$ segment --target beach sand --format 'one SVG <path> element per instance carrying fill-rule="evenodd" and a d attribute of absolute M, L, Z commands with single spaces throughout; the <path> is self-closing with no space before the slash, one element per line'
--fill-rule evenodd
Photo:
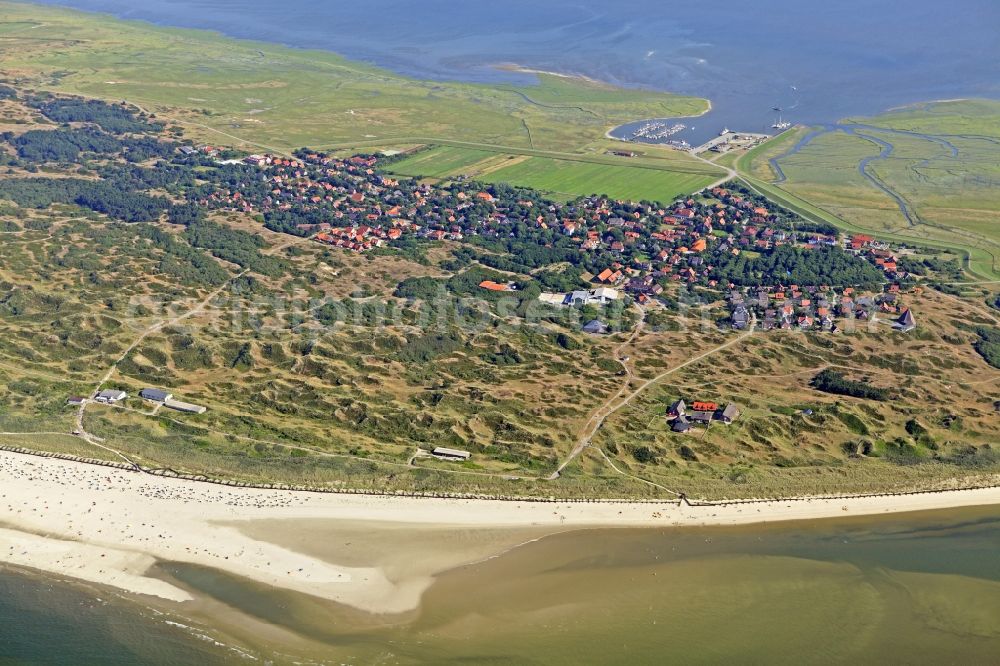
<path fill-rule="evenodd" d="M 390 497 L 232 488 L 0 451 L 0 561 L 180 603 L 192 599 L 187 590 L 144 573 L 157 561 L 177 562 L 213 568 L 266 585 L 304 593 L 373 613 L 399 613 L 414 609 L 435 573 L 497 555 L 524 542 L 571 529 L 595 527 L 657 527 L 691 525 L 734 525 L 1000 504 L 1000 488 L 861 498 L 792 500 L 696 507 L 672 503 L 582 502 L 531 502 Z"/>

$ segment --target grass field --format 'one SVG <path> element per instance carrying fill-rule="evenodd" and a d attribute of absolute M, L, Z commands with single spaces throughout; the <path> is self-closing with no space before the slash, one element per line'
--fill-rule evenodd
<path fill-rule="evenodd" d="M 496 157 L 497 153 L 485 150 L 473 149 L 449 146 L 437 146 L 428 150 L 422 151 L 411 157 L 390 166 L 390 170 L 394 173 L 407 176 L 442 179 L 462 173 L 472 165 L 487 159 Z"/>
<path fill-rule="evenodd" d="M 959 251 L 967 256 L 969 272 L 982 279 L 1000 279 L 1000 101 L 971 100 L 917 105 L 872 118 L 851 119 L 841 124 L 846 131 L 820 133 L 795 153 L 791 148 L 811 131 L 804 127 L 747 154 L 737 162 L 740 172 L 769 194 L 807 204 L 822 216 L 845 229 L 873 233 L 882 238 Z M 781 180 L 769 162 L 776 157 L 786 180 Z"/>
<path fill-rule="evenodd" d="M 606 154 L 617 143 L 604 137 L 610 127 L 639 118 L 696 115 L 708 109 L 706 100 L 645 90 L 622 89 L 581 79 L 540 74 L 537 85 L 479 84 L 415 80 L 332 54 L 231 39 L 209 32 L 161 28 L 99 15 L 0 1 L 0 51 L 7 80 L 17 79 L 18 86 L 129 102 L 183 128 L 186 138 L 281 154 L 303 146 L 339 151 L 448 143 L 452 149 L 424 156 L 398 172 L 443 179 L 478 161 L 500 154 L 526 155 L 557 160 L 567 157 L 616 166 L 626 161 Z M 672 172 L 661 176 L 627 171 L 612 175 L 608 193 L 625 198 L 670 197 L 718 179 L 723 174 L 679 151 L 649 146 L 635 162 Z M 535 162 L 519 184 L 548 183 L 542 188 L 564 197 L 591 192 L 598 168 L 558 162 Z M 558 167 L 558 176 L 539 178 L 550 167 Z M 715 177 L 692 178 L 687 172 Z"/>
<path fill-rule="evenodd" d="M 571 198 L 578 195 L 605 194 L 617 198 L 641 199 L 665 202 L 669 202 L 681 195 L 698 190 L 717 180 L 716 176 L 674 172 L 638 167 L 607 165 L 533 157 L 490 172 L 484 179 L 490 182 L 504 182 L 515 185 L 530 187 L 549 192 L 561 198 Z"/>
<path fill-rule="evenodd" d="M 652 159 L 626 160 L 605 157 L 562 159 L 530 154 L 506 153 L 454 146 L 433 146 L 391 166 L 390 171 L 402 175 L 439 179 L 463 176 L 490 183 L 504 183 L 542 190 L 557 198 L 570 199 L 583 195 L 604 194 L 617 198 L 640 200 L 644 199 L 668 202 L 680 196 L 700 189 L 718 180 L 724 174 L 707 165 L 693 165 L 689 170 L 657 164 Z"/>

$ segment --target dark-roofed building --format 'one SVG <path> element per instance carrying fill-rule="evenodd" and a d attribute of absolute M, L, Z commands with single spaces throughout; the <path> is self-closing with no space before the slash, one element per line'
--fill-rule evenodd
<path fill-rule="evenodd" d="M 737 330 L 741 330 L 747 327 L 749 320 L 749 311 L 742 305 L 738 305 L 733 311 L 731 318 L 733 328 Z"/>
<path fill-rule="evenodd" d="M 679 399 L 670 405 L 667 411 L 667 417 L 683 417 L 686 412 L 686 405 L 683 399 Z"/>
<path fill-rule="evenodd" d="M 697 423 L 710 424 L 713 419 L 713 412 L 707 411 L 697 411 L 692 413 L 691 413 L 689 418 L 693 421 Z"/>
<path fill-rule="evenodd" d="M 915 319 L 911 310 L 907 308 L 902 313 L 893 326 L 902 332 L 908 332 L 914 330 L 916 327 Z"/>
<path fill-rule="evenodd" d="M 683 433 L 688 432 L 691 428 L 691 424 L 685 416 L 681 416 L 674 420 L 671 428 L 674 432 L 678 432 Z"/>
<path fill-rule="evenodd" d="M 740 414 L 738 407 L 734 404 L 730 403 L 720 412 L 719 419 L 723 422 L 729 424 L 736 420 Z"/>
<path fill-rule="evenodd" d="M 156 402 L 165 402 L 169 400 L 173 397 L 172 394 L 164 390 L 155 388 L 145 388 L 140 391 L 139 395 L 144 399 Z"/>
<path fill-rule="evenodd" d="M 609 329 L 605 324 L 600 321 L 595 319 L 587 323 L 582 327 L 582 331 L 585 333 L 598 335 L 607 333 Z"/>

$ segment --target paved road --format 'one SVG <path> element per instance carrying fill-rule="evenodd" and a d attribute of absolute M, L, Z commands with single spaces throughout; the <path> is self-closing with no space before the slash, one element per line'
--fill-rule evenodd
<path fill-rule="evenodd" d="M 738 172 L 733 168 L 727 167 L 715 163 L 692 152 L 691 151 L 691 156 L 700 161 L 719 169 L 723 169 L 727 172 L 725 177 L 705 187 L 702 191 L 713 189 L 738 178 Z"/>

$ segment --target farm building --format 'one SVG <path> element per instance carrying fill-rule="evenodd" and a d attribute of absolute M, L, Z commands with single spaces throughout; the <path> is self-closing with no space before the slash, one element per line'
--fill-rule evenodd
<path fill-rule="evenodd" d="M 171 399 L 164 400 L 164 405 L 169 408 L 179 411 L 188 413 L 201 414 L 207 411 L 205 407 L 191 404 Z"/>
<path fill-rule="evenodd" d="M 713 412 L 707 411 L 695 411 L 688 417 L 694 422 L 707 425 L 710 424 L 713 419 Z"/>
<path fill-rule="evenodd" d="M 144 399 L 156 402 L 165 402 L 172 398 L 172 394 L 164 390 L 155 388 L 145 388 L 140 391 L 139 395 Z"/>
<path fill-rule="evenodd" d="M 442 447 L 437 447 L 433 449 L 432 454 L 436 457 L 447 460 L 462 461 L 470 459 L 472 455 L 466 451 Z"/>
<path fill-rule="evenodd" d="M 108 389 L 100 391 L 94 398 L 98 403 L 111 404 L 119 402 L 127 398 L 128 397 L 125 391 Z"/>
<path fill-rule="evenodd" d="M 671 404 L 667 412 L 668 417 L 676 418 L 677 417 L 683 417 L 686 413 L 686 405 L 683 399 L 679 399 Z"/>
<path fill-rule="evenodd" d="M 595 319 L 587 323 L 582 327 L 582 331 L 589 334 L 600 335 L 608 333 L 608 327 L 603 323 Z"/>
<path fill-rule="evenodd" d="M 739 408 L 734 403 L 730 403 L 721 412 L 718 419 L 724 423 L 729 424 L 736 420 L 740 414 Z"/>

